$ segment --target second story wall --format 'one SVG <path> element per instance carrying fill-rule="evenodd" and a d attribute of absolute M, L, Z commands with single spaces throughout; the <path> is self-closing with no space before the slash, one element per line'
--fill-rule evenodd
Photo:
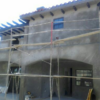
<path fill-rule="evenodd" d="M 27 34 L 29 34 L 33 33 L 33 34 L 28 36 L 28 41 L 26 42 L 31 43 L 37 43 L 50 42 L 51 33 L 50 29 L 51 30 L 51 22 L 52 22 L 56 19 L 59 18 L 63 18 L 65 22 L 61 22 L 63 23 L 63 28 L 54 29 L 54 26 L 53 29 L 53 41 L 57 40 L 55 39 L 57 38 L 61 39 L 69 37 L 78 35 L 94 31 L 96 31 L 95 27 L 96 28 L 99 28 L 99 18 L 98 9 L 96 4 L 92 4 L 90 8 L 89 8 L 86 6 L 81 7 L 77 7 L 77 11 L 75 11 L 75 10 L 71 8 L 72 9 L 65 9 L 65 14 L 63 14 L 60 10 L 54 11 L 53 12 L 54 16 L 51 16 L 49 12 L 47 14 L 43 14 L 44 18 L 43 19 L 39 16 L 35 16 L 35 21 L 31 20 L 30 21 L 28 30 Z M 92 39 L 93 38 L 94 38 L 94 36 L 92 37 L 91 35 L 92 40 L 88 40 L 91 42 L 95 40 L 96 41 L 97 41 L 98 35 L 95 35 L 96 39 Z M 81 21 L 84 19 L 94 19 L 96 20 L 91 20 Z M 81 20 L 79 21 L 72 21 L 74 20 Z M 44 25 L 39 25 L 37 24 L 42 24 Z M 41 32 L 39 33 L 35 34 L 37 33 L 35 32 Z M 57 31 L 57 30 L 61 30 L 62 31 Z M 37 25 L 39 26 L 33 26 L 36 25 Z M 45 24 L 43 23 L 47 23 L 47 24 Z M 49 24 L 48 22 L 49 22 L 50 22 Z M 96 18 L 98 19 L 95 19 Z M 45 32 L 46 31 L 48 32 Z"/>

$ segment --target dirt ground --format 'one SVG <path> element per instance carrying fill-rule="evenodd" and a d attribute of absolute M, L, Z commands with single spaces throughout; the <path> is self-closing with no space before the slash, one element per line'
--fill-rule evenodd
<path fill-rule="evenodd" d="M 19 100 L 19 95 L 18 94 L 14 94 L 11 93 L 7 94 L 6 98 L 5 95 L 6 94 L 0 94 L 0 100 Z M 77 99 L 70 97 L 61 97 L 60 100 L 79 100 L 81 99 Z M 50 98 L 43 98 L 45 99 L 41 98 L 35 98 L 31 99 L 28 100 L 50 100 Z M 59 100 L 58 97 L 53 97 L 52 100 Z"/>
<path fill-rule="evenodd" d="M 0 100 L 19 100 L 19 95 L 10 93 L 5 96 L 5 94 L 0 94 Z"/>

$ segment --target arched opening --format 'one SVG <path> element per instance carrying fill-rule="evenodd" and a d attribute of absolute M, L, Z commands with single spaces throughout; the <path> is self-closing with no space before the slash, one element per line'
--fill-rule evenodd
<path fill-rule="evenodd" d="M 8 85 L 8 93 L 14 93 L 18 94 L 19 93 L 20 83 L 20 77 L 18 76 L 9 76 Z M 10 68 L 9 73 L 12 74 L 16 74 L 21 73 L 21 67 L 17 64 L 13 63 L 12 65 L 12 62 Z"/>
<path fill-rule="evenodd" d="M 80 98 L 86 99 L 88 92 L 89 89 L 93 87 L 93 81 L 89 79 L 75 78 L 66 78 L 62 77 L 64 78 L 59 78 L 59 93 L 58 95 L 58 78 L 52 78 L 52 88 L 53 88 L 52 92 L 52 96 L 54 97 L 58 97 L 58 96 L 60 93 L 60 97 L 65 97 Z M 73 60 L 65 59 L 60 59 L 59 62 L 59 75 L 67 76 L 71 76 L 86 77 L 92 77 L 92 73 L 93 73 L 92 69 L 92 65 L 85 63 Z M 50 94 L 49 79 L 50 78 L 37 77 L 31 78 L 33 77 L 26 77 L 26 92 L 30 91 L 34 96 L 34 97 L 49 98 Z M 49 75 L 50 64 L 49 66 L 50 61 L 48 60 L 44 60 L 47 61 L 49 63 L 47 63 L 41 61 L 34 63 L 32 63 L 26 66 L 26 73 L 31 74 Z M 53 59 L 52 62 L 52 75 L 58 75 L 58 61 L 55 59 Z M 73 98 L 72 100 L 74 100 Z"/>
<path fill-rule="evenodd" d="M 6 98 L 10 100 L 12 99 L 12 94 L 13 96 L 14 97 L 18 98 L 19 94 L 20 82 L 20 78 L 16 76 L 17 77 L 12 76 L 0 75 L 0 100 L 4 100 Z M 12 73 L 17 74 L 21 71 L 21 67 L 17 64 L 13 63 L 10 63 L 10 67 L 9 71 L 10 75 Z M 0 64 L 0 74 L 7 74 L 8 64 L 8 62 L 6 61 L 1 61 Z M 6 93 L 6 97 L 5 95 Z"/>

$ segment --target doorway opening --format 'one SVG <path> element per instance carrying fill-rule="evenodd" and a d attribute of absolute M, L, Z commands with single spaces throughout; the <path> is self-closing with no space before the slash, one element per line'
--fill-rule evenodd
<path fill-rule="evenodd" d="M 8 93 L 17 93 L 18 94 L 19 93 L 20 83 L 20 77 L 18 76 L 9 76 L 8 87 Z M 21 67 L 16 66 L 15 68 L 15 66 L 13 67 L 14 66 L 10 67 L 10 72 L 8 73 L 13 74 L 17 74 L 21 72 Z"/>
<path fill-rule="evenodd" d="M 72 78 L 65 78 L 65 96 L 72 96 Z M 74 69 L 70 68 L 66 68 L 68 69 L 65 69 L 65 76 L 72 76 L 73 75 L 72 70 Z"/>
<path fill-rule="evenodd" d="M 72 96 L 72 78 L 70 78 L 70 94 L 68 95 Z M 70 68 L 70 76 L 72 76 L 72 68 Z"/>

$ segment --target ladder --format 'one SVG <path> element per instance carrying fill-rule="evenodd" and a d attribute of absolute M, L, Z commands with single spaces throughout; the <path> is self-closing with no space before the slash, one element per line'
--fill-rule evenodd
<path fill-rule="evenodd" d="M 91 100 L 91 96 L 93 89 L 89 89 L 88 95 L 86 100 Z"/>

